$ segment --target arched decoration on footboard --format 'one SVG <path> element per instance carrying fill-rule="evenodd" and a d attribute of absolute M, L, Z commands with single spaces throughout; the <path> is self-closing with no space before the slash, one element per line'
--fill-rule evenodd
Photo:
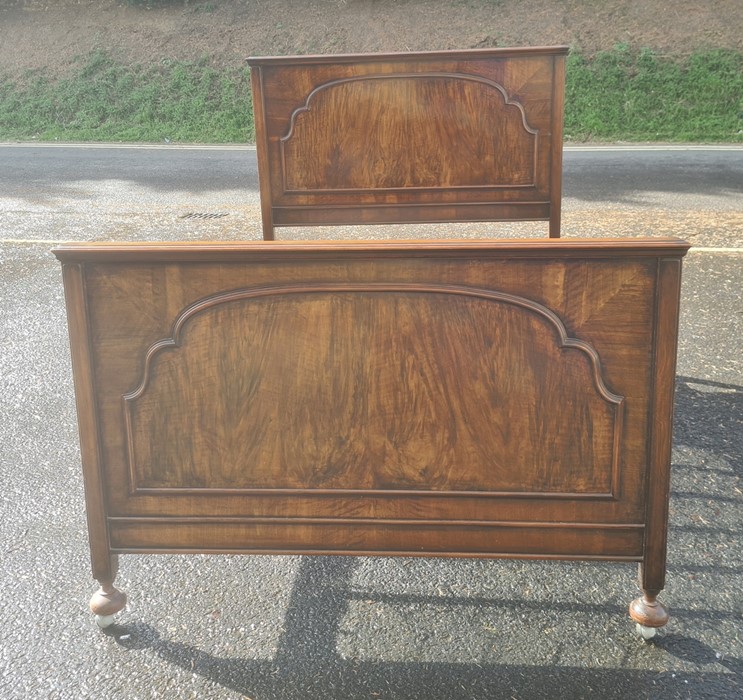
<path fill-rule="evenodd" d="M 438 284 L 326 283 L 241 289 L 208 297 L 188 307 L 176 319 L 171 337 L 152 344 L 147 352 L 141 382 L 123 398 L 132 493 L 200 491 L 236 493 L 381 495 L 500 496 L 551 498 L 613 498 L 617 488 L 624 399 L 605 387 L 598 354 L 587 342 L 569 337 L 561 319 L 550 309 L 530 299 L 486 289 Z"/>
<path fill-rule="evenodd" d="M 292 112 L 287 133 L 280 138 L 283 192 L 373 191 L 377 190 L 430 188 L 535 187 L 538 140 L 538 131 L 528 124 L 523 104 L 509 98 L 504 87 L 484 77 L 459 73 L 428 72 L 360 76 L 331 81 L 312 89 L 303 104 Z"/>
<path fill-rule="evenodd" d="M 565 47 L 325 56 L 264 57 L 250 58 L 264 238 L 273 239 L 275 227 L 352 224 L 549 220 L 549 236 L 559 238 L 562 158 L 562 133 Z"/>
<path fill-rule="evenodd" d="M 93 574 L 102 586 L 90 604 L 103 626 L 126 604 L 126 596 L 114 586 L 119 555 L 163 553 L 349 555 L 603 559 L 640 563 L 641 596 L 629 609 L 645 638 L 669 616 L 657 596 L 665 583 L 674 383 L 682 259 L 689 245 L 677 239 L 623 240 L 390 242 L 271 244 L 259 243 L 70 243 L 53 251 L 62 262 Z"/>

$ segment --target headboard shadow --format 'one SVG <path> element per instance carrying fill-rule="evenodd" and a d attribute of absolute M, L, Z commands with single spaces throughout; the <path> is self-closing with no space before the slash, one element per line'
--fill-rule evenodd
<path fill-rule="evenodd" d="M 264 238 L 273 240 L 275 227 L 337 224 L 549 220 L 549 237 L 560 237 L 564 62 L 568 47 L 550 47 L 417 53 L 250 58 Z"/>

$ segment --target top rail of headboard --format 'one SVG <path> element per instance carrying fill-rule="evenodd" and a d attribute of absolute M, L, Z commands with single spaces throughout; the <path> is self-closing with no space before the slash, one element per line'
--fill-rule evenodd
<path fill-rule="evenodd" d="M 251 67 L 264 239 L 273 239 L 276 226 L 478 221 L 549 220 L 549 236 L 559 238 L 561 189 L 565 46 L 552 47 L 322 56 L 258 57 L 247 59 Z"/>

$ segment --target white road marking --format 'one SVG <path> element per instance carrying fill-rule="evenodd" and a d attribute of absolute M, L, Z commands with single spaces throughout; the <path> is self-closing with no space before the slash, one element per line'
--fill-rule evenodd
<path fill-rule="evenodd" d="M 712 247 L 692 246 L 689 251 L 689 253 L 693 253 L 697 252 L 704 253 L 728 253 L 739 254 L 743 253 L 743 247 L 718 247 L 720 248 Z"/>

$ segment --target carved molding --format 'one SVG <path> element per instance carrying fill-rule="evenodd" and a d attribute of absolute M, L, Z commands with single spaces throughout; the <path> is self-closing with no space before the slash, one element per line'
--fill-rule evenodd
<path fill-rule="evenodd" d="M 423 73 L 408 73 L 378 74 L 352 77 L 333 80 L 315 87 L 308 95 L 304 103 L 293 111 L 290 117 L 290 125 L 286 134 L 279 139 L 284 143 L 292 137 L 295 123 L 299 114 L 309 111 L 312 99 L 321 91 L 341 84 L 361 81 L 432 78 L 438 78 L 464 80 L 481 83 L 497 89 L 501 93 L 506 106 L 514 106 L 519 109 L 524 129 L 529 133 L 535 135 L 539 132 L 528 124 L 524 108 L 520 102 L 511 99 L 503 86 L 496 82 L 485 77 L 471 74 L 444 72 L 427 72 Z"/>
<path fill-rule="evenodd" d="M 318 85 L 309 92 L 303 104 L 293 110 L 289 119 L 289 126 L 286 132 L 279 140 L 281 171 L 281 183 L 284 194 L 310 194 L 378 192 L 386 192 L 403 191 L 408 192 L 438 190 L 442 189 L 453 190 L 532 189 L 536 187 L 535 176 L 538 158 L 539 131 L 531 126 L 528 122 L 523 104 L 511 98 L 505 88 L 493 80 L 475 74 L 447 72 L 423 72 L 412 73 L 376 74 L 337 79 Z M 532 171 L 531 181 L 527 183 L 514 183 L 478 185 L 450 185 L 445 187 L 427 186 L 393 187 L 304 188 L 296 189 L 291 187 L 287 181 L 286 145 L 294 135 L 295 128 L 298 118 L 312 109 L 312 101 L 321 92 L 346 84 L 366 81 L 421 80 L 419 79 L 437 79 L 467 81 L 484 85 L 497 91 L 503 99 L 505 109 L 513 108 L 518 110 L 522 128 L 533 138 Z"/>
<path fill-rule="evenodd" d="M 618 492 L 620 443 L 622 431 L 624 397 L 612 392 L 604 382 L 599 355 L 589 343 L 569 336 L 566 327 L 558 315 L 546 306 L 527 298 L 503 292 L 468 286 L 409 283 L 327 283 L 321 284 L 283 285 L 234 290 L 213 295 L 197 301 L 185 308 L 175 320 L 171 335 L 152 344 L 146 352 L 142 378 L 135 388 L 122 395 L 131 493 L 225 494 L 300 495 L 397 496 L 412 496 L 559 498 L 563 499 L 592 498 L 614 499 Z M 590 361 L 595 389 L 604 401 L 612 405 L 614 418 L 610 491 L 596 493 L 489 491 L 397 489 L 393 490 L 320 488 L 255 488 L 137 487 L 132 424 L 132 405 L 147 391 L 154 359 L 163 351 L 181 347 L 185 327 L 191 319 L 217 306 L 239 301 L 277 296 L 320 294 L 341 292 L 374 293 L 408 293 L 452 295 L 481 299 L 516 306 L 539 316 L 548 322 L 557 333 L 559 341 L 558 347 L 577 350 L 585 354 Z"/>

